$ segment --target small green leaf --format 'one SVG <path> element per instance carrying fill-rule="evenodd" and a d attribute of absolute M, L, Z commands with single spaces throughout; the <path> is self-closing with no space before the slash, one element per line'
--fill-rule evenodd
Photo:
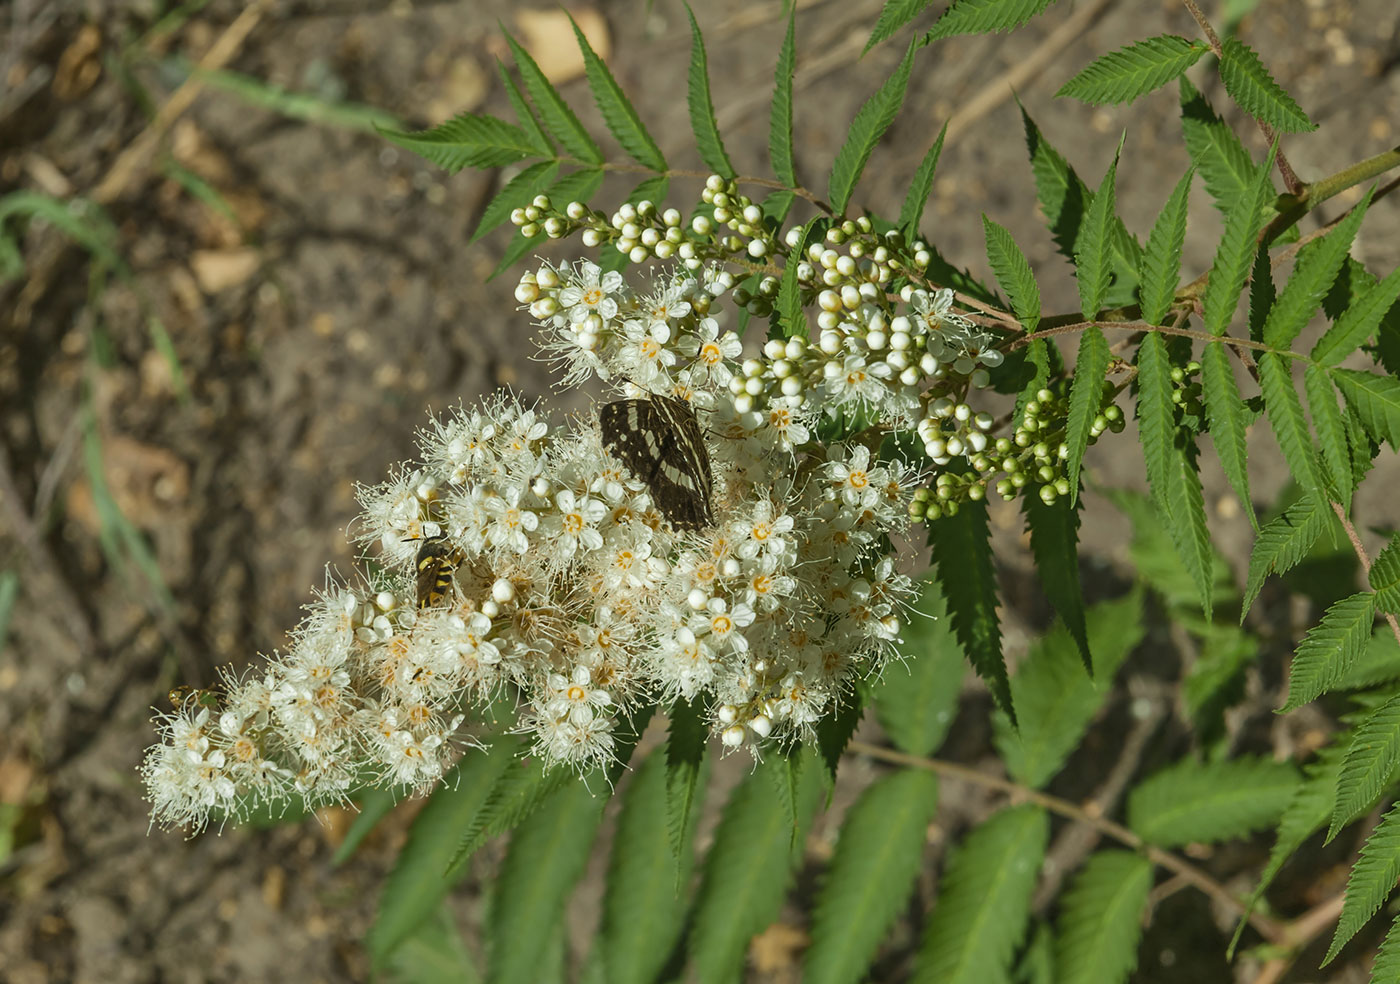
<path fill-rule="evenodd" d="M 1147 332 L 1139 345 L 1137 357 L 1139 393 L 1137 403 L 1140 429 L 1148 482 L 1155 502 L 1165 513 L 1165 497 L 1171 465 L 1170 456 L 1174 441 L 1175 419 L 1172 398 L 1171 367 L 1166 347 L 1159 332 Z"/>
<path fill-rule="evenodd" d="M 1369 592 L 1361 592 L 1338 601 L 1328 609 L 1321 621 L 1309 631 L 1300 644 L 1291 663 L 1288 697 L 1281 711 L 1286 712 L 1310 702 L 1331 689 L 1348 671 L 1364 651 L 1371 636 L 1375 612 L 1375 595 Z"/>
<path fill-rule="evenodd" d="M 1241 108 L 1254 117 L 1284 132 L 1304 132 L 1316 129 L 1315 125 L 1286 91 L 1277 85 L 1254 51 L 1235 37 L 1224 40 L 1219 69 L 1221 79 L 1228 93 Z"/>
<path fill-rule="evenodd" d="M 1335 366 L 1364 342 L 1375 334 L 1381 322 L 1400 296 L 1400 266 L 1386 278 L 1352 299 L 1351 303 L 1318 342 L 1311 353 L 1311 358 L 1324 366 Z"/>
<path fill-rule="evenodd" d="M 1274 155 L 1271 151 L 1267 160 L 1255 172 L 1250 183 L 1226 211 L 1224 232 L 1217 249 L 1202 300 L 1203 319 L 1206 330 L 1217 336 L 1225 334 L 1258 249 L 1258 237 L 1265 224 L 1265 207 L 1273 192 L 1270 175 Z"/>
<path fill-rule="evenodd" d="M 1396 696 L 1370 711 L 1357 726 L 1347 749 L 1338 778 L 1328 834 L 1328 842 L 1346 826 L 1373 807 L 1393 777 L 1400 758 L 1400 696 Z"/>
<path fill-rule="evenodd" d="M 921 219 L 931 189 L 947 130 L 947 124 L 945 123 L 934 143 L 926 153 L 917 170 L 904 199 L 897 224 L 909 240 L 918 238 Z"/>
<path fill-rule="evenodd" d="M 623 149 L 638 163 L 655 171 L 662 172 L 668 170 L 665 158 L 607 66 L 592 48 L 584 34 L 570 15 L 570 19 L 584 63 L 586 77 L 604 121 Z"/>
<path fill-rule="evenodd" d="M 1251 340 L 1262 342 L 1264 324 L 1276 300 L 1277 294 L 1272 276 L 1272 265 L 1268 250 L 1260 248 L 1256 255 L 1252 273 L 1249 293 L 1248 312 L 1249 336 Z"/>
<path fill-rule="evenodd" d="M 955 0 L 939 19 L 925 38 L 925 42 L 966 34 L 999 33 L 1012 30 L 1024 24 L 1050 6 L 1056 0 Z"/>
<path fill-rule="evenodd" d="M 987 683 L 998 706 L 1010 716 L 1013 725 L 1016 721 L 1001 645 L 1001 636 L 997 614 L 997 584 L 989 546 L 988 516 L 985 502 L 969 502 L 960 506 L 955 515 L 946 515 L 929 525 L 929 539 L 940 585 L 948 603 L 953 627 L 962 646 L 980 677 Z"/>
<path fill-rule="evenodd" d="M 1108 697 L 1116 671 L 1143 636 L 1141 591 L 1136 591 L 1122 599 L 1092 607 L 1086 622 L 1095 660 L 1092 680 L 1084 671 L 1075 642 L 1059 622 L 1035 644 L 1011 681 L 1012 700 L 1018 710 L 1019 728 L 1015 731 L 1000 712 L 993 718 L 995 743 L 1010 774 L 1018 782 L 1032 788 L 1042 788 L 1059 772 Z"/>
<path fill-rule="evenodd" d="M 462 829 L 474 821 L 486 805 L 491 792 L 506 769 L 514 763 L 515 743 L 511 742 L 485 752 L 466 755 L 451 770 L 413 821 L 407 840 L 381 890 L 378 913 L 365 943 L 374 961 L 382 962 L 433 912 L 455 882 L 456 874 L 449 874 L 449 862 L 456 850 Z"/>
<path fill-rule="evenodd" d="M 1117 154 L 1088 208 L 1075 245 L 1075 266 L 1083 316 L 1086 321 L 1094 320 L 1102 306 L 1110 281 L 1109 238 L 1115 214 L 1116 194 L 1115 187 L 1118 158 Z"/>
<path fill-rule="evenodd" d="M 885 0 L 882 10 L 862 53 L 862 55 L 878 44 L 892 36 L 900 28 L 909 22 L 931 4 L 934 0 Z"/>
<path fill-rule="evenodd" d="M 932 755 L 942 743 L 956 714 L 961 681 L 965 671 L 965 657 L 948 618 L 946 601 L 934 577 L 926 575 L 918 580 L 919 593 L 902 628 L 896 651 L 901 658 L 885 669 L 872 694 L 875 711 L 881 725 L 897 749 L 915 756 Z"/>
<path fill-rule="evenodd" d="M 1332 371 L 1332 378 L 1370 436 L 1377 442 L 1383 441 L 1400 451 L 1400 379 L 1357 370 L 1338 369 Z"/>
<path fill-rule="evenodd" d="M 1323 237 L 1305 246 L 1299 255 L 1294 271 L 1272 307 L 1263 329 L 1263 340 L 1274 349 L 1288 349 L 1327 295 L 1341 270 L 1374 192 L 1373 187 L 1342 221 Z"/>
<path fill-rule="evenodd" d="M 541 115 L 545 127 L 562 146 L 581 163 L 600 165 L 605 161 L 604 155 L 572 110 L 525 49 L 511 35 L 505 34 L 506 39 L 526 89 Z"/>
<path fill-rule="evenodd" d="M 517 124 L 529 137 L 536 150 L 536 156 L 552 158 L 557 156 L 554 146 L 540 125 L 523 93 L 503 62 L 497 57 L 496 62 L 498 73 L 516 116 Z"/>
<path fill-rule="evenodd" d="M 1259 356 L 1260 385 L 1266 412 L 1275 437 L 1294 478 L 1305 491 L 1321 490 L 1323 484 L 1316 451 L 1310 436 L 1300 400 L 1292 382 L 1289 364 L 1280 354 L 1269 352 Z"/>
<path fill-rule="evenodd" d="M 1342 912 L 1333 938 L 1323 962 L 1323 966 L 1331 962 L 1343 947 L 1382 906 L 1393 890 L 1400 875 L 1400 805 L 1396 805 L 1387 813 L 1362 846 L 1360 856 L 1354 864 L 1347 883 Z"/>
<path fill-rule="evenodd" d="M 893 74 L 861 108 L 850 125 L 846 140 L 836 156 L 828 181 L 828 195 L 835 213 L 844 214 L 855 186 L 872 152 L 894 119 L 904 99 L 912 67 L 915 45 L 912 41 L 902 61 Z"/>
<path fill-rule="evenodd" d="M 1325 370 L 1313 364 L 1306 364 L 1304 372 L 1304 387 L 1313 423 L 1321 448 L 1322 459 L 1332 480 L 1330 484 L 1335 489 L 1344 508 L 1350 511 L 1353 490 L 1352 479 L 1352 465 L 1345 425 L 1335 392 Z"/>
<path fill-rule="evenodd" d="M 725 150 L 718 127 L 711 95 L 706 52 L 702 35 L 688 1 L 685 5 L 691 28 L 692 43 L 688 82 L 688 106 L 692 129 L 696 136 L 697 146 L 703 161 L 714 172 L 725 178 L 732 178 L 736 173 Z"/>
<path fill-rule="evenodd" d="M 1380 945 L 1371 967 L 1370 984 L 1394 984 L 1400 980 L 1400 917 L 1397 917 L 1392 923 Z"/>
<path fill-rule="evenodd" d="M 772 922 L 780 910 L 793 869 L 792 835 L 788 818 L 769 777 L 751 774 L 736 787 L 724 809 L 705 866 L 692 917 L 687 946 L 698 981 L 729 981 L 738 979 L 750 938 Z M 814 768 L 800 788 L 800 816 L 804 824 L 819 800 L 821 788 Z"/>
<path fill-rule="evenodd" d="M 933 773 L 912 769 L 887 774 L 868 787 L 847 814 L 815 907 L 811 931 L 812 944 L 804 958 L 803 980 L 811 984 L 858 984 L 865 976 L 882 938 L 904 907 L 920 872 L 929 823 L 937 808 L 938 784 Z"/>
<path fill-rule="evenodd" d="M 1049 830 L 1047 815 L 1039 807 L 1024 805 L 1002 810 L 972 830 L 950 861 L 922 939 L 912 978 L 915 984 L 988 984 L 1007 980 L 1014 954 L 1025 933 L 1031 898 L 1044 857 Z"/>
<path fill-rule="evenodd" d="M 553 184 L 560 166 L 557 161 L 549 160 L 538 162 L 527 167 L 514 176 L 486 206 L 471 239 L 472 243 L 507 221 L 514 209 L 527 206 L 539 194 Z"/>
<path fill-rule="evenodd" d="M 1154 880 L 1153 864 L 1140 855 L 1125 850 L 1104 850 L 1091 855 L 1064 895 L 1057 924 L 1056 984 L 1123 984 L 1136 965 L 1138 944 L 1142 931 L 1142 918 Z"/>
<path fill-rule="evenodd" d="M 807 336 L 809 331 L 803 303 L 802 290 L 798 278 L 799 263 L 792 258 L 804 256 L 808 244 L 819 240 L 825 228 L 826 220 L 820 217 L 812 217 L 803 228 L 784 268 L 773 310 L 779 337 Z"/>
<path fill-rule="evenodd" d="M 1283 574 L 1303 559 L 1326 527 L 1331 514 L 1319 496 L 1305 494 L 1290 506 L 1284 513 L 1267 523 L 1259 532 L 1251 555 L 1241 614 L 1241 624 L 1261 589 L 1265 578 L 1272 573 Z"/>
<path fill-rule="evenodd" d="M 666 749 L 666 784 L 667 830 L 673 859 L 676 863 L 678 878 L 682 859 L 688 856 L 689 848 L 686 839 L 693 826 L 703 785 L 701 781 L 707 761 L 705 751 L 708 730 L 696 704 L 677 698 L 670 710 L 670 724 Z"/>
<path fill-rule="evenodd" d="M 1214 111 L 1205 99 L 1186 77 L 1179 79 L 1181 99 L 1181 117 L 1184 141 L 1194 166 L 1202 175 L 1206 189 L 1219 211 L 1228 213 L 1254 179 L 1255 169 L 1248 152 L 1233 131 Z"/>
<path fill-rule="evenodd" d="M 1376 628 L 1365 650 L 1359 659 L 1333 686 L 1334 691 L 1369 689 L 1381 684 L 1393 682 L 1400 679 L 1400 645 L 1387 625 L 1383 624 Z"/>
<path fill-rule="evenodd" d="M 385 129 L 378 132 L 388 141 L 413 152 L 452 173 L 467 167 L 483 169 L 497 167 L 539 154 L 539 150 L 529 135 L 518 127 L 493 117 L 475 114 L 462 114 L 433 128 L 412 132 Z"/>
<path fill-rule="evenodd" d="M 1251 497 L 1248 476 L 1246 430 L 1250 420 L 1240 394 L 1222 342 L 1212 342 L 1205 346 L 1202 356 L 1202 389 L 1209 428 L 1223 470 L 1252 524 L 1257 531 L 1258 523 Z"/>
<path fill-rule="evenodd" d="M 1169 312 L 1178 285 L 1181 255 L 1186 226 L 1188 193 L 1195 171 L 1192 167 L 1179 181 L 1167 200 L 1149 236 L 1140 267 L 1139 297 L 1143 320 L 1150 324 L 1160 324 Z"/>
<path fill-rule="evenodd" d="M 1028 333 L 1034 332 L 1041 316 L 1041 299 L 1039 289 L 1029 264 L 1010 232 L 983 214 L 984 236 L 989 263 L 1000 287 L 1007 294 L 1013 309 Z"/>
<path fill-rule="evenodd" d="M 1095 105 L 1130 102 L 1178 77 L 1210 49 L 1206 44 L 1171 35 L 1163 35 L 1144 40 L 1100 57 L 1072 78 L 1056 93 L 1057 97 L 1071 97 Z"/>
<path fill-rule="evenodd" d="M 778 180 L 793 189 L 798 185 L 793 156 L 793 79 L 795 68 L 795 23 L 796 5 L 790 10 L 786 34 L 780 49 L 775 70 L 775 87 L 770 110 L 769 144 L 770 163 Z"/>
<path fill-rule="evenodd" d="M 572 778 L 553 792 L 515 829 L 499 873 L 490 918 L 491 948 L 488 981 L 492 984 L 535 984 L 543 952 L 539 944 L 559 923 L 570 892 L 583 873 L 607 799 L 593 794 L 584 783 Z"/>
<path fill-rule="evenodd" d="M 1283 813 L 1300 781 L 1292 764 L 1254 758 L 1244 758 L 1224 762 L 1200 763 L 1188 758 L 1142 781 L 1130 794 L 1127 807 L 1128 826 L 1147 842 L 1167 848 L 1192 842 L 1213 842 L 1242 836 L 1271 824 Z"/>
<path fill-rule="evenodd" d="M 1030 535 L 1031 547 L 1042 589 L 1074 640 L 1086 671 L 1092 674 L 1093 666 L 1086 625 L 1083 592 L 1079 571 L 1077 548 L 1082 500 L 1072 505 L 1061 498 L 1048 505 L 1037 494 L 1021 495 L 1022 508 Z"/>
<path fill-rule="evenodd" d="M 1065 460 L 1070 490 L 1071 506 L 1078 502 L 1080 470 L 1093 425 L 1101 406 L 1105 375 L 1111 356 L 1108 345 L 1100 329 L 1092 325 L 1081 334 L 1080 346 L 1070 393 L 1065 438 L 1067 453 Z"/>
<path fill-rule="evenodd" d="M 1396 534 L 1392 538 L 1373 563 L 1369 575 L 1369 582 L 1376 595 L 1376 606 L 1379 611 L 1400 615 L 1400 534 Z"/>
<path fill-rule="evenodd" d="M 657 978 L 681 932 L 686 901 L 679 890 L 688 882 L 693 859 L 689 846 L 698 811 L 690 811 L 682 839 L 686 845 L 683 853 L 676 857 L 666 845 L 671 838 L 669 753 L 657 751 L 650 754 L 624 791 L 612 849 L 595 952 L 601 954 L 609 984 L 649 984 Z"/>

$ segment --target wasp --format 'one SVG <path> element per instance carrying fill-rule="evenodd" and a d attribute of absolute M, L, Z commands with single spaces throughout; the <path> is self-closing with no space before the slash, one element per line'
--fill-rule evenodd
<path fill-rule="evenodd" d="M 435 536 L 423 538 L 415 560 L 417 608 L 421 610 L 438 605 L 452 588 L 454 581 L 454 572 L 464 559 L 462 553 L 450 543 L 445 533 L 439 533 Z"/>

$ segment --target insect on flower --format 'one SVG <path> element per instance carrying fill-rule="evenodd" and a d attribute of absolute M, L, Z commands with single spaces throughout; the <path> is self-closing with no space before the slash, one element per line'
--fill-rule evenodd
<path fill-rule="evenodd" d="M 423 538 L 415 560 L 417 607 L 421 610 L 438 605 L 453 587 L 455 570 L 463 560 L 462 552 L 450 542 L 445 533 L 440 532 L 435 536 Z"/>
<path fill-rule="evenodd" d="M 213 690 L 196 688 L 188 685 L 180 685 L 171 689 L 167 695 L 168 701 L 177 708 L 183 707 L 186 702 L 192 698 L 197 705 L 202 707 L 215 708 L 219 703 L 219 696 Z"/>
<path fill-rule="evenodd" d="M 602 439 L 608 451 L 617 456 L 647 487 L 658 509 L 670 524 L 678 530 L 701 530 L 713 524 L 711 463 L 700 426 L 692 406 L 680 398 L 652 394 L 651 398 L 619 400 L 605 404 L 598 410 Z"/>

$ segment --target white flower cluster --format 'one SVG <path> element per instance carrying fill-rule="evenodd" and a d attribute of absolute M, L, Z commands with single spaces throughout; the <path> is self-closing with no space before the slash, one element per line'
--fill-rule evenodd
<path fill-rule="evenodd" d="M 649 294 L 636 294 L 617 276 L 586 262 L 573 269 L 543 268 L 523 279 L 517 295 L 544 324 L 544 351 L 561 362 L 572 383 L 594 375 L 632 394 L 684 397 L 698 414 L 713 472 L 711 528 L 680 533 L 667 524 L 645 483 L 605 451 L 596 418 L 556 425 L 509 397 L 450 413 L 420 435 L 421 464 L 363 493 L 357 536 L 379 550 L 374 578 L 358 586 L 334 585 L 316 599 L 288 649 L 251 680 L 227 679 L 216 703 L 193 699 L 163 718 L 163 742 L 149 750 L 143 769 L 156 821 L 202 825 L 215 816 L 241 817 L 254 805 L 298 795 L 311 805 L 337 800 L 365 781 L 427 787 L 437 781 L 467 741 L 457 735 L 466 713 L 502 696 L 519 707 L 518 726 L 544 761 L 585 770 L 612 759 L 618 724 L 643 704 L 696 699 L 725 746 L 813 739 L 815 722 L 834 712 L 857 680 L 881 669 L 900 630 L 899 612 L 914 590 L 890 555 L 922 477 L 900 461 L 879 461 L 867 443 L 813 444 L 811 432 L 824 403 L 787 364 L 808 360 L 806 341 L 770 342 L 763 358 L 744 359 L 740 340 L 712 317 L 728 276 L 678 270 Z M 422 571 L 451 578 L 441 595 L 424 596 Z"/>

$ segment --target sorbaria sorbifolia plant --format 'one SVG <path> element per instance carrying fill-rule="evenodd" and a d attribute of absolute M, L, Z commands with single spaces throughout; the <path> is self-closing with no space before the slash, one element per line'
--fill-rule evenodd
<path fill-rule="evenodd" d="M 797 182 L 792 128 L 793 22 L 778 54 L 769 148 L 775 179 L 737 176 L 714 123 L 703 42 L 692 17 L 689 112 L 707 175 L 672 170 L 619 86 L 580 33 L 588 80 L 608 128 L 635 165 L 612 162 L 524 50 L 511 41 L 518 76 L 501 73 L 517 122 L 474 115 L 388 138 L 446 168 L 516 168 L 483 217 L 478 235 L 511 220 L 520 230 L 500 269 L 519 263 L 547 238 L 578 243 L 575 263 L 530 262 L 514 293 L 561 385 L 582 387 L 597 407 L 569 420 L 502 394 L 435 418 L 421 431 L 417 461 L 363 492 L 355 534 L 375 562 L 317 596 L 287 649 L 256 671 L 182 698 L 144 764 L 155 821 L 195 828 L 266 811 L 355 800 L 362 807 L 352 846 L 402 792 L 432 792 L 387 887 L 369 947 L 382 962 L 418 933 L 485 837 L 514 830 L 488 918 L 493 980 L 541 980 L 567 892 L 581 874 L 608 795 L 654 710 L 670 718 L 669 738 L 626 783 L 589 981 L 734 980 L 749 939 L 777 916 L 803 831 L 867 707 L 895 746 L 857 746 L 894 766 L 849 809 L 812 913 L 806 980 L 861 981 L 913 890 L 942 772 L 1012 792 L 1015 801 L 957 838 L 918 944 L 886 943 L 878 974 L 927 982 L 1124 981 L 1135 967 L 1143 917 L 1159 870 L 1205 891 L 1258 949 L 1249 956 L 1272 981 L 1334 920 L 1329 962 L 1383 904 L 1400 874 L 1400 811 L 1377 816 L 1400 775 L 1400 546 L 1370 558 L 1350 519 L 1352 497 L 1383 447 L 1400 441 L 1400 270 L 1379 279 L 1348 255 L 1368 210 L 1396 186 L 1368 189 L 1333 222 L 1305 235 L 1298 223 L 1321 203 L 1400 164 L 1395 150 L 1309 183 L 1288 165 L 1285 136 L 1316 128 L 1244 43 L 1217 35 L 1190 0 L 1203 40 L 1160 35 L 1098 58 L 1061 89 L 1088 103 L 1126 102 L 1176 80 L 1190 168 L 1167 196 L 1144 244 L 1115 214 L 1115 163 L 1092 190 L 1025 116 L 1032 177 L 1056 243 L 1074 265 L 1080 311 L 1044 315 L 1034 273 L 1008 231 L 984 216 L 985 248 L 997 289 L 962 273 L 919 229 L 945 135 L 933 140 L 896 219 L 852 212 L 857 179 L 898 110 L 926 44 L 954 35 L 1014 29 L 1049 0 L 958 0 L 907 51 L 892 77 L 859 110 L 821 199 Z M 1133 522 L 1138 571 L 1196 655 L 1180 691 L 1198 751 L 1130 786 L 1120 824 L 1112 822 L 1124 779 L 1089 811 L 1045 793 L 1114 691 L 1113 676 L 1142 636 L 1142 593 L 1086 607 L 1075 558 L 1085 449 L 1123 429 L 1125 408 L 1135 411 L 1150 497 L 1110 493 Z M 1350 541 L 1370 589 L 1338 593 L 1294 653 L 1283 712 L 1335 691 L 1336 733 L 1302 766 L 1240 753 L 1221 722 L 1269 645 L 1242 624 L 1267 575 L 1287 573 L 1336 528 Z M 1020 501 L 1043 587 L 1060 620 L 1010 675 L 1003 660 L 985 497 Z M 1269 912 L 1265 889 L 1291 853 L 1322 828 L 1329 837 L 1373 817 L 1344 895 L 1292 920 Z M 1205 519 L 1197 443 L 1205 432 L 1258 535 L 1242 595 L 1213 550 Z M 965 658 L 990 688 L 1004 778 L 934 759 L 955 708 Z M 758 762 L 727 804 L 692 902 L 686 892 L 710 736 Z M 1277 823 L 1276 847 L 1251 896 L 1244 899 L 1167 848 L 1239 837 Z M 1272 520 L 1256 520 L 1245 459 L 1249 426 L 1273 434 L 1299 490 Z M 1182 279 L 1188 191 L 1199 180 L 1224 216 L 1211 268 Z M 1257 161 L 1183 74 L 1209 54 L 1226 92 L 1269 138 Z M 1092 826 L 1118 846 L 1070 855 L 1075 872 L 1043 870 L 1052 812 Z M 625 204 L 605 212 L 590 205 L 607 170 L 646 175 Z M 1372 980 L 1400 980 L 1400 930 L 1391 929 L 1373 960 Z M 1155 722 L 1141 700 L 1123 752 L 1129 777 Z M 889 1 L 870 42 L 893 36 L 923 4 Z M 666 203 L 675 177 L 698 179 L 688 214 Z M 1331 323 L 1307 352 L 1293 348 L 1320 307 Z M 927 532 L 932 573 L 911 580 L 921 561 L 910 527 Z M 1079 341 L 1072 371 L 1057 346 L 1069 334 Z M 1031 904 L 1039 880 L 1055 904 Z"/>

